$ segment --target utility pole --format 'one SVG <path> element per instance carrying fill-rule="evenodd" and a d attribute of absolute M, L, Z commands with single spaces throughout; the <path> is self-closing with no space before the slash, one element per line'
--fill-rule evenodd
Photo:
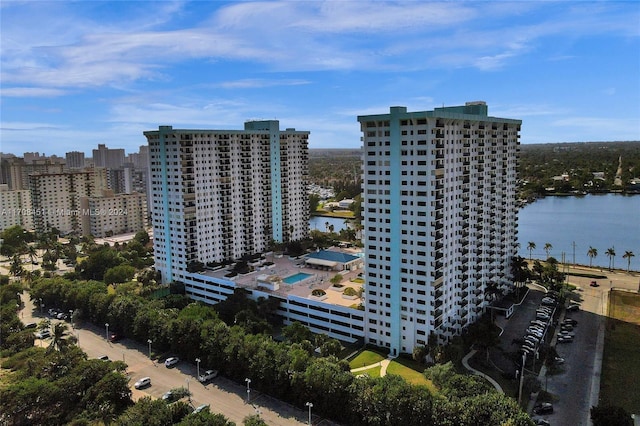
<path fill-rule="evenodd" d="M 576 265 L 575 255 L 576 245 L 575 241 L 572 242 L 573 254 L 573 265 Z"/>

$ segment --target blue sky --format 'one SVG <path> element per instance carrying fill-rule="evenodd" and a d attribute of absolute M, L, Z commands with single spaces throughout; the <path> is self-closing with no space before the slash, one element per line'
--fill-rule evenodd
<path fill-rule="evenodd" d="M 286 1 L 282 2 L 20 1 L 3 0 L 0 5 L 1 23 L 0 152 L 20 154 L 31 151 L 61 155 L 74 149 L 88 153 L 100 143 L 134 152 L 147 141 L 141 133 L 165 124 L 180 128 L 240 129 L 248 119 L 279 119 L 281 126 L 311 131 L 310 148 L 360 148 L 360 135 L 356 115 L 386 113 L 391 105 L 405 105 L 411 110 L 425 110 L 477 100 L 487 101 L 492 116 L 523 119 L 521 143 L 640 140 L 640 2 L 474 2 Z"/>

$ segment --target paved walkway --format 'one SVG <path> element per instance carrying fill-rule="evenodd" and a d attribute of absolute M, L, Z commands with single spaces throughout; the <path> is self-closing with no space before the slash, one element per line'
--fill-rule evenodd
<path fill-rule="evenodd" d="M 380 377 L 382 377 L 386 375 L 386 373 L 388 366 L 393 358 L 389 357 L 389 358 L 383 360 L 376 363 L 361 367 L 349 370 L 353 373 L 355 373 L 363 371 L 380 366 L 381 366 Z"/>
<path fill-rule="evenodd" d="M 468 364 L 468 360 L 474 356 L 478 351 L 474 349 L 469 352 L 462 360 L 463 366 L 473 374 L 480 376 L 487 380 L 497 391 L 504 394 L 504 391 L 498 383 L 494 379 L 487 375 L 473 368 Z"/>

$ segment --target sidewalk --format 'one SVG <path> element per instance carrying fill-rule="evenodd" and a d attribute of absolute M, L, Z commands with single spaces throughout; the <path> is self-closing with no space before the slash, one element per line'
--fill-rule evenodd
<path fill-rule="evenodd" d="M 474 356 L 477 352 L 477 350 L 473 349 L 462 359 L 462 363 L 465 368 L 473 374 L 477 375 L 484 378 L 486 380 L 500 393 L 504 394 L 504 391 L 499 384 L 499 383 L 489 376 L 473 368 L 468 364 L 468 360 Z"/>

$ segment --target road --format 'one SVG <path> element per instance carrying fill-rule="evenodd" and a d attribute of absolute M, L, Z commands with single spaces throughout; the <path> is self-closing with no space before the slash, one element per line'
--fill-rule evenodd
<path fill-rule="evenodd" d="M 191 400 L 194 407 L 204 404 L 209 404 L 212 412 L 221 413 L 237 424 L 242 424 L 243 418 L 257 413 L 268 425 L 281 426 L 302 425 L 307 424 L 308 412 L 296 408 L 259 392 L 251 391 L 251 404 L 246 401 L 246 387 L 221 377 L 216 378 L 206 385 L 199 383 L 196 378 L 197 366 L 182 361 L 174 368 L 167 368 L 162 364 L 155 364 L 148 358 L 148 346 L 126 339 L 116 343 L 109 342 L 106 338 L 106 328 L 101 329 L 85 323 L 81 328 L 69 329 L 78 339 L 78 344 L 91 359 L 106 354 L 110 360 L 123 360 L 128 366 L 127 372 L 129 376 L 134 400 L 146 395 L 159 398 L 167 391 L 173 388 L 188 387 L 192 394 Z M 37 310 L 26 292 L 22 297 L 24 307 L 20 314 L 23 323 L 38 322 L 46 317 Z M 143 390 L 133 390 L 133 383 L 144 376 L 150 377 L 153 385 Z M 330 424 L 314 416 L 313 424 Z M 201 365 L 201 372 L 208 366 Z M 38 339 L 35 346 L 42 344 Z"/>

